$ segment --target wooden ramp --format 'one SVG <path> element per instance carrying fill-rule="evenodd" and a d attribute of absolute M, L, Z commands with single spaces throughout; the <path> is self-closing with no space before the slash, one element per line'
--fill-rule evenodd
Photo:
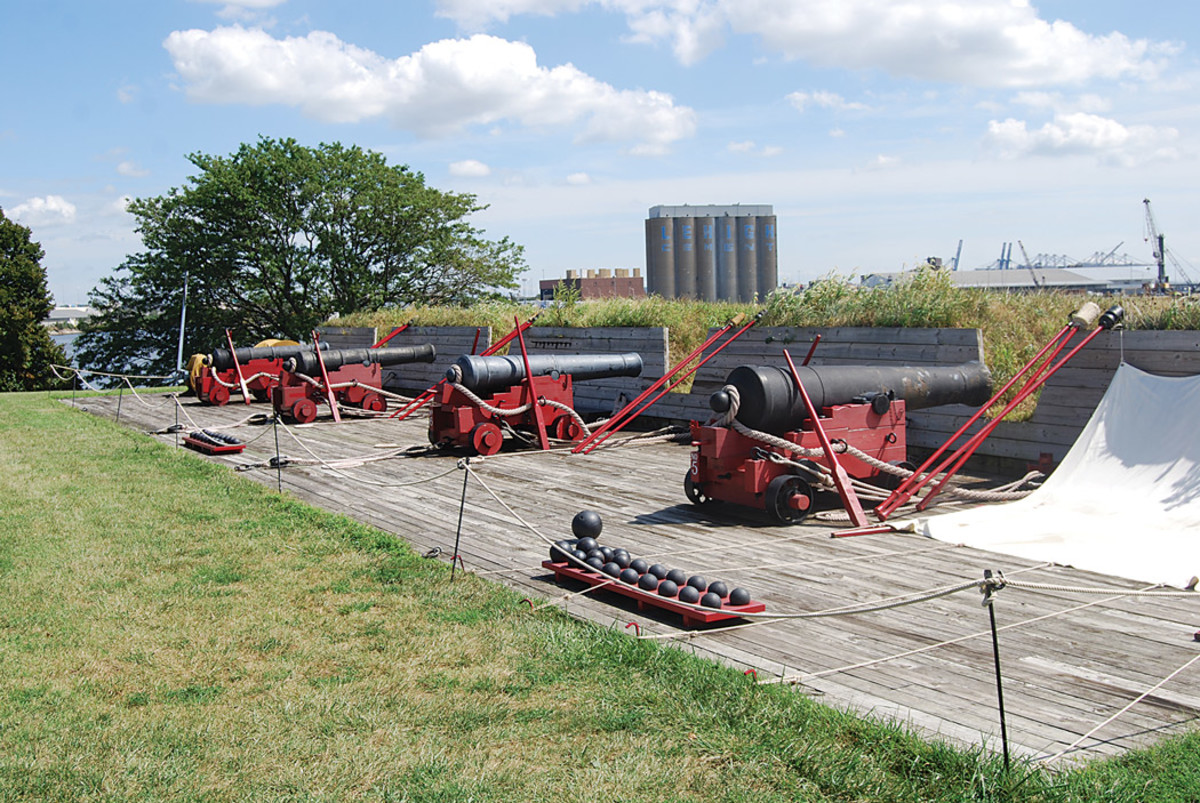
<path fill-rule="evenodd" d="M 672 643 L 744 670 L 754 670 L 760 683 L 788 679 L 801 694 L 865 715 L 898 720 L 934 737 L 1000 750 L 997 698 L 988 616 L 976 589 L 873 613 L 825 618 L 785 619 L 685 631 L 677 614 L 642 612 L 619 596 L 559 586 L 541 565 L 548 547 L 520 518 L 548 540 L 569 537 L 571 517 L 585 507 L 603 516 L 601 543 L 626 546 L 632 553 L 746 588 L 774 614 L 799 614 L 881 602 L 981 579 L 986 568 L 1027 582 L 1136 591 L 1127 581 L 900 534 L 830 538 L 842 524 L 816 523 L 781 529 L 723 506 L 697 508 L 688 503 L 681 488 L 691 449 L 684 444 L 652 443 L 599 450 L 588 456 L 524 450 L 471 461 L 460 551 L 465 569 L 517 588 L 535 604 L 554 599 L 576 617 Z M 1031 591 L 1006 588 L 995 600 L 1011 748 L 1020 755 L 1048 758 L 1065 749 L 1200 653 L 1200 597 L 1088 596 L 1064 590 Z M 288 493 L 394 533 L 421 552 L 438 547 L 444 561 L 452 555 L 464 478 L 457 456 L 399 457 L 351 466 L 343 461 L 427 445 L 424 418 L 404 421 L 362 419 L 278 429 L 282 455 L 335 464 L 251 469 L 241 475 Z M 208 427 L 250 441 L 243 454 L 195 457 L 233 465 L 266 463 L 276 454 L 270 425 L 243 423 L 250 413 L 270 413 L 267 406 L 202 407 L 194 399 L 124 394 L 120 423 L 151 433 L 180 421 L 185 432 L 151 436 L 166 444 L 180 443 L 189 428 Z M 1158 689 L 1060 760 L 1067 761 L 1109 756 L 1194 727 L 1200 712 L 1199 662 Z M 96 415 L 116 416 L 118 397 L 80 398 L 76 406 Z"/>

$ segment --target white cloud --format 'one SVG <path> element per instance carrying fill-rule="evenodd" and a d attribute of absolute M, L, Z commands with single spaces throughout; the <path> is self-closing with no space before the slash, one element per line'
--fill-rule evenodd
<path fill-rule="evenodd" d="M 308 116 L 326 122 L 348 123 L 376 117 L 389 117 L 395 125 L 427 137 L 443 136 L 468 127 L 511 121 L 527 127 L 577 127 L 579 141 L 635 141 L 634 153 L 662 153 L 674 142 L 695 132 L 695 112 L 676 105 L 670 95 L 652 91 L 617 90 L 568 64 L 551 68 L 538 66 L 535 51 L 526 44 L 483 35 L 429 43 L 415 53 L 392 60 L 341 41 L 331 33 L 316 31 L 305 37 L 274 38 L 261 30 L 235 26 L 206 30 L 173 31 L 164 42 L 190 97 L 198 102 L 257 105 L 277 103 L 297 107 Z"/>
<path fill-rule="evenodd" d="M 76 206 L 59 195 L 49 195 L 45 197 L 35 197 L 15 206 L 8 210 L 8 216 L 12 219 L 17 220 L 27 226 L 41 226 L 72 222 L 76 216 Z"/>
<path fill-rule="evenodd" d="M 1014 103 L 1035 109 L 1044 110 L 1053 110 L 1061 113 L 1079 111 L 1093 113 L 1110 111 L 1112 107 L 1112 101 L 1097 94 L 1084 94 L 1074 98 L 1066 98 L 1062 93 L 1056 92 L 1034 91 L 1023 91 L 1016 94 L 1013 99 Z"/>
<path fill-rule="evenodd" d="M 585 172 L 576 172 L 566 176 L 566 184 L 574 186 L 582 186 L 591 184 L 592 182 L 590 175 Z"/>
<path fill-rule="evenodd" d="M 124 214 L 128 214 L 128 204 L 133 201 L 133 197 L 129 195 L 122 195 L 110 203 L 108 207 L 109 212 Z"/>
<path fill-rule="evenodd" d="M 1025 121 L 1009 118 L 1002 121 L 990 121 L 984 142 L 986 146 L 1004 158 L 1013 159 L 1028 155 L 1094 155 L 1104 163 L 1128 166 L 1155 160 L 1174 160 L 1180 157 L 1173 144 L 1178 138 L 1178 131 L 1170 127 L 1156 127 L 1144 125 L 1126 126 L 1112 119 L 1082 112 L 1057 115 L 1039 129 L 1030 130 Z"/>
<path fill-rule="evenodd" d="M 755 154 L 764 157 L 772 157 L 777 156 L 783 152 L 783 148 L 779 146 L 762 146 L 760 149 L 754 141 L 742 141 L 740 142 L 730 142 L 726 147 L 730 152 L 739 153 Z"/>
<path fill-rule="evenodd" d="M 835 128 L 828 131 L 829 136 L 833 138 L 841 138 L 845 137 L 846 133 L 843 129 L 839 128 Z"/>
<path fill-rule="evenodd" d="M 490 175 L 491 171 L 490 167 L 484 163 L 477 160 L 464 160 L 449 164 L 449 171 L 451 175 L 463 177 L 482 177 Z"/>
<path fill-rule="evenodd" d="M 223 19 L 246 20 L 260 18 L 263 12 L 282 4 L 288 0 L 191 0 L 194 2 L 219 5 L 223 7 L 216 14 Z"/>
<path fill-rule="evenodd" d="M 803 112 L 806 106 L 812 105 L 817 107 L 839 111 L 864 111 L 870 108 L 863 103 L 846 101 L 843 97 L 835 93 L 827 91 L 803 92 L 791 92 L 787 97 L 788 102 L 799 111 Z"/>
<path fill-rule="evenodd" d="M 118 88 L 117 93 L 118 101 L 123 104 L 129 104 L 136 100 L 139 89 L 136 85 L 127 84 Z"/>
<path fill-rule="evenodd" d="M 867 168 L 873 170 L 885 169 L 897 166 L 901 160 L 897 157 L 880 154 L 869 162 Z"/>
<path fill-rule="evenodd" d="M 116 168 L 118 174 L 129 177 L 142 177 L 150 175 L 150 171 L 143 168 L 131 161 L 121 161 Z"/>
<path fill-rule="evenodd" d="M 752 141 L 742 141 L 740 142 L 730 142 L 727 146 L 727 150 L 737 153 L 753 152 L 756 144 Z"/>
<path fill-rule="evenodd" d="M 1081 84 L 1093 79 L 1151 79 L 1162 69 L 1162 59 L 1177 52 L 1177 45 L 1130 38 L 1116 31 L 1105 36 L 1086 33 L 1067 21 L 1042 19 L 1028 0 L 745 0 L 457 0 L 438 0 L 439 14 L 456 19 L 461 24 L 479 26 L 523 13 L 552 14 L 578 11 L 588 4 L 625 15 L 634 41 L 669 43 L 680 62 L 694 64 L 722 45 L 725 31 L 758 37 L 769 51 L 829 67 L 883 70 L 893 74 L 938 81 L 1013 88 Z"/>

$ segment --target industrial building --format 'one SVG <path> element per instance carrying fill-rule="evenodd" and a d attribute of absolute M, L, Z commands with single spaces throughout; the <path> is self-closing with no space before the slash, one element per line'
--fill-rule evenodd
<path fill-rule="evenodd" d="M 778 267 L 776 221 L 772 205 L 736 205 L 657 206 L 650 208 L 646 226 L 647 293 L 669 298 L 753 302 L 764 298 L 778 285 Z"/>
<path fill-rule="evenodd" d="M 561 283 L 577 291 L 581 300 L 618 297 L 635 298 L 642 298 L 646 296 L 641 269 L 616 268 L 618 269 L 603 268 L 582 270 L 567 270 L 565 279 L 542 280 L 539 284 L 539 296 L 541 300 L 553 300 L 556 287 Z"/>

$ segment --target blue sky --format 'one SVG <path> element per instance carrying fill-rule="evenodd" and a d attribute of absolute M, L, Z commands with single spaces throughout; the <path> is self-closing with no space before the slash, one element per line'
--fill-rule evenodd
<path fill-rule="evenodd" d="M 1042 2 L 1014 0 L 366 0 L 129 0 L 39 0 L 8 4 L 1 29 L 0 206 L 42 242 L 51 291 L 59 303 L 83 303 L 91 287 L 141 247 L 124 199 L 161 195 L 193 174 L 188 153 L 224 155 L 263 136 L 359 145 L 420 172 L 437 188 L 473 193 L 491 208 L 472 218 L 492 238 L 507 236 L 526 247 L 525 291 L 570 269 L 644 266 L 643 222 L 649 207 L 661 204 L 772 204 L 777 214 L 781 281 L 899 270 L 934 255 L 949 259 L 963 239 L 963 269 L 994 263 L 1004 242 L 1022 241 L 1030 254 L 1064 254 L 1079 259 L 1111 250 L 1150 260 L 1142 198 L 1150 198 L 1157 225 L 1192 280 L 1200 279 L 1200 71 L 1192 38 L 1200 36 L 1200 4 L 1194 0 Z"/>

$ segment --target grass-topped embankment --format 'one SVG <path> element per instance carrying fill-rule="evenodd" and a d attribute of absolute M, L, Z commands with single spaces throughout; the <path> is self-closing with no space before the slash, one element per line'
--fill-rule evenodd
<path fill-rule="evenodd" d="M 4 499 L 0 547 L 0 801 L 216 801 L 333 800 L 490 801 L 1115 801 L 1195 799 L 1200 737 L 1170 740 L 1160 748 L 1057 777 L 1021 765 L 1006 776 L 996 758 L 921 741 L 898 727 L 871 723 L 829 710 L 786 688 L 753 685 L 742 673 L 547 610 L 532 614 L 515 593 L 467 574 L 451 584 L 447 566 L 418 557 L 388 534 L 281 496 L 216 464 L 37 394 L 0 394 L 0 498 Z"/>
<path fill-rule="evenodd" d="M 837 279 L 818 282 L 802 293 L 774 293 L 766 303 L 762 326 L 841 327 L 981 328 L 986 362 L 999 388 L 1035 355 L 1089 296 L 1059 292 L 1009 293 L 999 291 L 955 288 L 947 272 L 925 271 L 891 287 L 862 288 Z M 627 299 L 575 302 L 569 298 L 544 310 L 538 320 L 540 326 L 613 327 L 626 326 L 663 326 L 669 329 L 672 360 L 682 358 L 702 342 L 708 328 L 722 324 L 737 313 L 753 314 L 758 308 L 748 304 L 672 301 L 654 297 L 639 301 Z M 429 326 L 491 326 L 495 337 L 514 328 L 514 315 L 525 321 L 531 313 L 530 307 L 506 302 L 492 302 L 467 309 L 416 307 L 349 316 L 338 323 L 353 326 L 377 326 L 382 333 L 408 321 Z M 1103 309 L 1117 302 L 1126 309 L 1125 326 L 1129 329 L 1200 329 L 1200 301 L 1193 297 L 1126 296 L 1094 299 Z M 1032 412 L 1032 402 L 1017 411 L 1019 417 Z"/>

